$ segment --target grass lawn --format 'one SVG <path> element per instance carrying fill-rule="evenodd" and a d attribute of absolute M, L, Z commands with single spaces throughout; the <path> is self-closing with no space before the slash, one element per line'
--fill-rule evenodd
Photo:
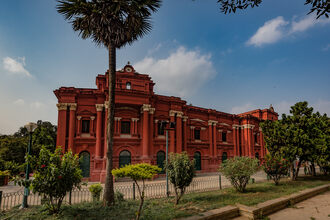
<path fill-rule="evenodd" d="M 199 193 L 192 193 L 184 196 L 179 205 L 174 206 L 174 198 L 150 199 L 145 202 L 144 209 L 141 219 L 171 219 L 194 215 L 197 215 L 202 212 L 228 205 L 233 205 L 238 202 L 245 205 L 252 206 L 265 201 L 294 193 L 304 189 L 319 186 L 325 184 L 330 183 L 330 177 L 309 177 L 301 178 L 297 181 L 293 182 L 289 181 L 281 181 L 280 186 L 275 186 L 272 181 L 261 183 L 252 184 L 248 185 L 246 193 L 238 193 L 231 188 L 215 191 Z M 0 219 L 89 219 L 114 219 L 118 220 L 133 219 L 138 208 L 138 201 L 129 200 L 118 203 L 113 207 L 109 208 L 102 207 L 100 203 L 83 203 L 70 206 L 64 205 L 61 213 L 56 216 L 48 215 L 41 206 L 37 206 L 24 210 L 18 210 L 18 207 L 0 215 Z"/>

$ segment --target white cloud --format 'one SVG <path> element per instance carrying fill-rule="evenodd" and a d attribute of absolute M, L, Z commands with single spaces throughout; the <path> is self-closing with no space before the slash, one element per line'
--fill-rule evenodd
<path fill-rule="evenodd" d="M 33 109 L 37 109 L 38 110 L 44 107 L 46 105 L 41 102 L 37 101 L 34 102 L 33 101 L 30 105 L 31 108 Z"/>
<path fill-rule="evenodd" d="M 234 114 L 238 114 L 250 111 L 258 108 L 253 104 L 251 103 L 247 103 L 245 104 L 240 106 L 236 106 L 231 109 L 230 113 Z"/>
<path fill-rule="evenodd" d="M 17 60 L 14 59 L 9 57 L 5 57 L 3 60 L 4 69 L 8 71 L 11 74 L 23 75 L 24 76 L 31 77 L 32 75 L 23 67 L 26 65 L 25 62 L 25 57 L 17 59 Z"/>
<path fill-rule="evenodd" d="M 138 72 L 143 73 L 150 74 L 155 83 L 156 83 L 155 90 L 163 94 L 168 94 L 170 95 L 187 97 L 192 95 L 198 91 L 198 89 L 214 76 L 216 72 L 211 61 L 211 54 L 202 54 L 197 50 L 188 50 L 181 46 L 174 52 L 164 59 L 158 59 L 147 57 L 140 61 L 134 64 L 134 67 Z"/>
<path fill-rule="evenodd" d="M 18 106 L 23 106 L 25 103 L 26 102 L 22 99 L 18 99 L 12 103 Z"/>
<path fill-rule="evenodd" d="M 323 25 L 330 24 L 330 19 L 316 19 L 314 15 L 309 15 L 304 17 L 297 20 L 293 20 L 292 22 L 286 20 L 281 16 L 268 21 L 261 27 L 257 31 L 245 44 L 258 47 L 266 44 L 270 44 L 275 43 L 286 37 L 292 36 L 292 35 L 306 31 L 311 28 L 317 25 Z"/>
<path fill-rule="evenodd" d="M 269 21 L 265 22 L 265 24 L 257 30 L 257 32 L 247 41 L 247 45 L 261 46 L 265 44 L 268 44 L 276 42 L 283 37 L 283 27 L 287 25 L 289 23 L 281 16 L 278 17 L 273 19 Z"/>

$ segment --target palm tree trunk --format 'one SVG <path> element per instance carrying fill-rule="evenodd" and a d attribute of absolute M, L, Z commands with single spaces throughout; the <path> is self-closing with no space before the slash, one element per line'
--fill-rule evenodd
<path fill-rule="evenodd" d="M 114 124 L 115 102 L 115 95 L 116 73 L 116 48 L 112 45 L 108 45 L 109 57 L 109 102 L 107 124 L 107 134 L 106 138 L 107 144 L 107 150 L 106 179 L 103 200 L 103 206 L 111 206 L 114 202 L 114 195 L 113 176 L 111 172 L 113 168 L 113 155 L 114 137 L 113 139 L 114 133 Z"/>

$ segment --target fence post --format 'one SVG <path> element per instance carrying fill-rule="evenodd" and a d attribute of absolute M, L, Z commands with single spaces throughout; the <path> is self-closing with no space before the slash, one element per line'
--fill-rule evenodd
<path fill-rule="evenodd" d="M 135 197 L 135 183 L 133 181 L 133 200 L 137 199 Z"/>
<path fill-rule="evenodd" d="M 2 193 L 4 192 L 0 191 L 0 209 L 1 211 L 2 198 Z"/>
<path fill-rule="evenodd" d="M 72 190 L 70 190 L 69 195 L 69 205 L 71 205 L 71 200 L 72 194 Z"/>
<path fill-rule="evenodd" d="M 219 175 L 219 183 L 220 191 L 222 189 L 221 178 L 221 172 Z"/>

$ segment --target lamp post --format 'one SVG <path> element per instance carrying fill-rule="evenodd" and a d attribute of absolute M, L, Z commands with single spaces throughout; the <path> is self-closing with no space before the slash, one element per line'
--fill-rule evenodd
<path fill-rule="evenodd" d="M 32 135 L 33 131 L 37 128 L 37 124 L 32 122 L 30 122 L 24 126 L 27 130 L 29 133 L 29 142 L 27 151 L 27 155 L 30 155 L 31 151 L 32 143 Z M 27 201 L 29 193 L 29 189 L 26 185 L 24 191 L 23 202 L 21 208 L 27 208 L 28 206 Z M 30 167 L 28 161 L 27 163 L 25 177 L 26 183 L 29 179 L 29 175 Z"/>
<path fill-rule="evenodd" d="M 161 121 L 161 126 L 164 130 L 165 127 L 166 139 L 166 164 L 168 164 L 168 131 L 174 129 L 175 129 L 175 122 L 170 122 L 170 124 L 169 128 L 166 127 L 168 123 L 167 121 Z M 168 198 L 170 194 L 169 188 L 168 177 L 168 171 L 166 168 L 166 194 Z"/>

